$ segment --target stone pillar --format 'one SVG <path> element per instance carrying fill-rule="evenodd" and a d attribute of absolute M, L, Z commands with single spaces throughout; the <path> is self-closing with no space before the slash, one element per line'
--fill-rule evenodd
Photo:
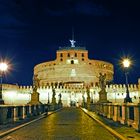
<path fill-rule="evenodd" d="M 104 113 L 104 104 L 102 103 L 100 104 L 101 108 L 101 115 L 105 114 Z"/>
<path fill-rule="evenodd" d="M 104 103 L 106 104 L 103 104 L 104 109 L 103 116 L 106 117 L 107 117 L 108 111 L 108 104 Z"/>
<path fill-rule="evenodd" d="M 113 111 L 112 107 L 112 103 L 108 103 L 108 111 L 107 118 L 112 119 L 112 116 L 113 114 L 112 111 L 113 113 L 112 109 Z"/>
<path fill-rule="evenodd" d="M 117 122 L 118 120 L 118 108 L 119 106 L 115 103 L 113 107 L 114 107 L 114 111 L 113 120 Z"/>
<path fill-rule="evenodd" d="M 0 107 L 0 124 L 4 124 L 7 123 L 7 107 L 1 106 Z"/>
<path fill-rule="evenodd" d="M 97 103 L 94 103 L 94 110 L 92 111 L 97 112 L 98 108 L 98 107 Z"/>
<path fill-rule="evenodd" d="M 122 106 L 122 117 L 120 121 L 122 124 L 126 124 L 127 122 L 127 108 L 126 103 L 123 103 Z"/>
<path fill-rule="evenodd" d="M 13 122 L 14 120 L 14 107 L 12 106 L 8 106 L 7 109 L 7 121 L 9 122 Z"/>
<path fill-rule="evenodd" d="M 134 107 L 134 121 L 133 126 L 139 133 L 140 131 L 140 102 L 138 105 Z"/>
<path fill-rule="evenodd" d="M 27 104 L 32 104 L 36 105 L 37 104 L 41 104 L 41 102 L 39 100 L 39 93 L 37 91 L 33 91 L 33 93 L 31 95 L 31 101 Z"/>
<path fill-rule="evenodd" d="M 27 116 L 26 111 L 26 107 L 24 106 L 22 106 L 22 117 L 24 120 Z"/>
<path fill-rule="evenodd" d="M 35 108 L 36 106 L 36 115 L 40 115 L 41 109 L 40 110 L 40 105 L 36 105 Z"/>
<path fill-rule="evenodd" d="M 99 103 L 98 106 L 98 114 L 100 114 L 101 116 L 102 112 L 102 104 Z"/>
<path fill-rule="evenodd" d="M 36 114 L 36 106 L 34 105 L 31 106 L 32 114 L 34 117 Z"/>
<path fill-rule="evenodd" d="M 18 117 L 19 119 L 23 119 L 23 106 L 19 106 L 17 107 L 18 109 Z"/>
<path fill-rule="evenodd" d="M 134 121 L 134 108 L 135 104 L 133 103 L 127 103 L 127 107 L 126 105 L 127 109 L 127 122 L 128 126 L 132 126 L 132 125 Z"/>
<path fill-rule="evenodd" d="M 30 104 L 29 106 L 29 110 L 28 117 L 32 116 L 32 109 Z"/>
<path fill-rule="evenodd" d="M 99 93 L 99 101 L 97 102 L 103 103 L 107 103 L 108 102 L 107 97 L 107 93 L 105 89 L 102 89 Z"/>
<path fill-rule="evenodd" d="M 103 104 L 99 103 L 97 103 L 97 107 L 98 109 L 97 113 L 101 115 L 103 115 Z"/>
<path fill-rule="evenodd" d="M 45 106 L 47 105 L 43 104 L 41 105 L 40 106 L 40 113 L 42 113 L 40 114 L 45 113 Z"/>
<path fill-rule="evenodd" d="M 122 105 L 118 104 L 118 120 L 120 123 L 122 116 Z"/>
<path fill-rule="evenodd" d="M 17 106 L 14 106 L 14 121 L 15 121 L 19 120 L 18 115 L 18 110 Z"/>

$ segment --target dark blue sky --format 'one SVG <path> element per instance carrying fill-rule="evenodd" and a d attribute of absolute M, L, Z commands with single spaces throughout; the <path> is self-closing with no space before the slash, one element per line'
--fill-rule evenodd
<path fill-rule="evenodd" d="M 131 56 L 133 60 L 133 65 L 130 71 L 129 76 L 129 82 L 133 83 L 137 83 L 137 80 L 140 76 L 140 15 L 139 1 L 137 0 L 129 1 L 131 0 L 60 0 L 62 1 L 54 0 L 0 0 L 0 57 L 4 59 L 8 59 L 12 65 L 11 69 L 4 79 L 4 82 L 11 83 L 18 83 L 21 85 L 28 85 L 32 84 L 33 68 L 36 64 L 47 61 L 55 59 L 55 54 L 57 49 L 61 46 L 66 46 L 71 43 L 69 43 L 69 39 L 71 39 L 72 29 L 74 27 L 75 40 L 78 42 L 75 44 L 82 46 L 86 46 L 87 50 L 89 50 L 89 58 L 105 60 L 110 62 L 114 64 L 115 68 L 114 83 L 124 83 L 124 74 L 119 65 L 118 66 L 119 61 L 122 56 Z"/>

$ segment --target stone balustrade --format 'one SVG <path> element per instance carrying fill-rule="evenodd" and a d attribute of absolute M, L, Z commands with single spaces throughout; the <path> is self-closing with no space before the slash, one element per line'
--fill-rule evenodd
<path fill-rule="evenodd" d="M 131 126 L 139 132 L 140 132 L 140 104 L 128 103 L 122 103 L 124 104 L 116 103 L 94 103 L 96 104 L 91 104 L 91 110 L 97 113 L 98 114 L 103 116 L 109 119 L 111 119 L 116 122 L 120 122 L 121 124 L 125 124 L 129 126 Z"/>
<path fill-rule="evenodd" d="M 19 106 L 11 105 L 0 105 L 0 124 L 4 124 L 14 122 L 16 121 L 25 119 L 30 117 L 39 115 L 45 113 L 49 112 L 48 111 L 48 106 L 43 104 L 39 105 L 23 105 Z"/>

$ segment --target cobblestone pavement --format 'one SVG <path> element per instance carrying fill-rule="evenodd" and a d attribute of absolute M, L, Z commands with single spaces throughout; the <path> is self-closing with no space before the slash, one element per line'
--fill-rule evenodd
<path fill-rule="evenodd" d="M 105 124 L 113 129 L 120 134 L 125 137 L 129 140 L 140 140 L 140 133 L 139 133 L 133 128 L 126 125 L 120 124 L 119 122 L 115 122 L 112 120 L 106 118 L 102 116 L 97 115 L 96 113 L 92 112 L 94 115 L 94 117 L 101 121 Z"/>
<path fill-rule="evenodd" d="M 115 140 L 114 136 L 111 134 L 105 129 L 92 119 L 79 109 L 77 108 L 66 108 L 58 112 L 53 114 L 43 119 L 24 127 L 12 133 L 11 133 L 0 140 Z"/>

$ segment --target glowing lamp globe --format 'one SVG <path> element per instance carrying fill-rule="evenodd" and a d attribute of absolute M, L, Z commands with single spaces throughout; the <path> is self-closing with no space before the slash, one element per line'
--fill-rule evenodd
<path fill-rule="evenodd" d="M 129 67 L 131 63 L 129 59 L 124 59 L 123 61 L 123 65 L 126 69 L 127 68 Z"/>
<path fill-rule="evenodd" d="M 8 65 L 5 63 L 0 63 L 0 71 L 6 71 L 8 69 Z"/>

